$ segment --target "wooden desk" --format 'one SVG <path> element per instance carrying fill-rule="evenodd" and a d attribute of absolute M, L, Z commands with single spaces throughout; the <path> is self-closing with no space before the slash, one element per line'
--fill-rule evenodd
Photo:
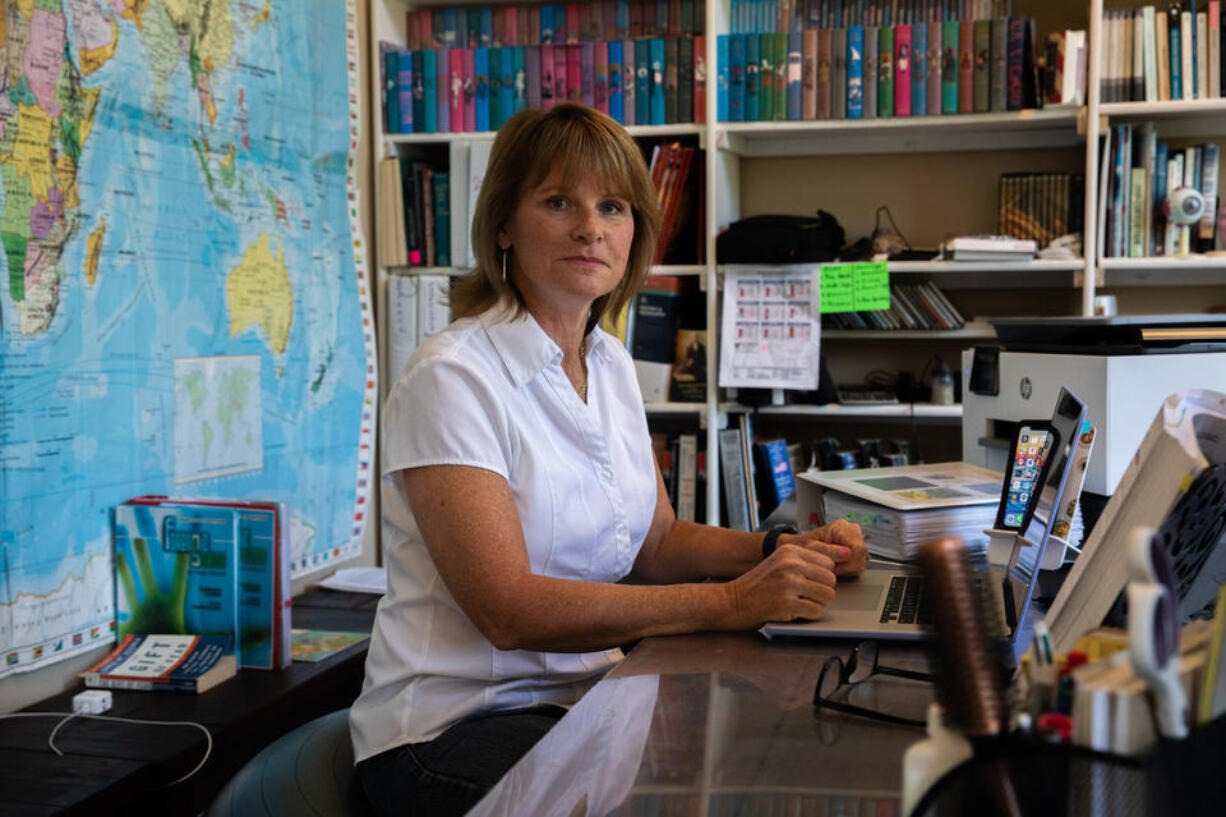
<path fill-rule="evenodd" d="M 832 654 L 847 658 L 853 641 L 770 642 L 754 634 L 707 634 L 647 639 L 636 646 L 625 661 L 595 687 L 481 801 L 469 817 L 502 817 L 506 815 L 647 814 L 677 817 L 758 814 L 802 815 L 899 814 L 902 754 L 924 731 L 830 712 L 815 712 L 811 700 L 822 665 Z M 901 715 L 922 718 L 935 689 L 930 684 L 880 677 L 855 688 L 852 702 Z M 918 646 L 882 646 L 881 664 L 928 669 L 924 651 Z"/>
<path fill-rule="evenodd" d="M 195 766 L 203 755 L 206 740 L 195 727 L 147 726 L 82 719 L 71 720 L 57 733 L 56 744 L 65 754 L 57 757 L 46 743 L 58 720 L 52 717 L 0 720 L 0 815 L 199 814 L 226 781 L 267 743 L 313 718 L 350 705 L 360 690 L 368 641 L 364 641 L 318 663 L 296 662 L 281 672 L 246 671 L 203 695 L 114 691 L 114 704 L 108 715 L 148 720 L 191 720 L 206 726 L 213 736 L 212 756 L 194 777 L 173 787 L 163 788 Z M 294 599 L 292 620 L 294 627 L 327 630 L 370 632 L 378 596 L 315 589 Z M 27 711 L 72 712 L 71 699 L 84 686 L 31 705 Z"/>

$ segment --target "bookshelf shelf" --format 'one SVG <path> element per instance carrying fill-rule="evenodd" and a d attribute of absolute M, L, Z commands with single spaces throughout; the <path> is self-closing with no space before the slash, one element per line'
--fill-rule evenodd
<path fill-rule="evenodd" d="M 881 340 L 885 341 L 906 340 L 929 340 L 936 341 L 994 339 L 997 333 L 990 327 L 970 327 L 957 330 L 823 330 L 821 334 L 822 340 Z"/>
<path fill-rule="evenodd" d="M 1226 284 L 1226 256 L 1212 256 L 1197 255 L 1184 258 L 1174 257 L 1134 258 L 1104 258 L 1099 263 L 1105 287 L 1201 286 Z"/>
<path fill-rule="evenodd" d="M 381 138 L 387 145 L 436 144 L 448 144 L 453 142 L 492 141 L 496 135 L 497 131 L 473 131 L 467 132 L 392 134 L 382 134 Z M 631 126 L 625 129 L 634 137 L 704 136 L 706 129 L 702 124 L 676 124 L 657 126 Z"/>
<path fill-rule="evenodd" d="M 1125 102 L 1103 103 L 1100 107 L 1100 114 L 1109 121 L 1117 124 L 1153 121 L 1163 138 L 1203 138 L 1220 136 L 1223 131 L 1222 123 L 1226 118 L 1226 97 L 1187 100 L 1172 100 L 1153 102 Z"/>
<path fill-rule="evenodd" d="M 944 115 L 938 116 L 784 122 L 722 123 L 716 126 L 715 145 L 721 149 L 744 157 L 829 155 L 1019 149 L 1077 146 L 1081 141 L 1077 127 L 1078 109 L 1039 109 L 1001 113 Z"/>
<path fill-rule="evenodd" d="M 646 402 L 643 407 L 648 415 L 678 415 L 683 416 L 688 415 L 699 416 L 705 413 L 707 407 L 705 403 L 661 402 Z"/>
<path fill-rule="evenodd" d="M 813 417 L 828 420 L 909 420 L 913 418 L 919 422 L 942 423 L 960 423 L 962 416 L 962 405 L 945 406 L 907 403 L 903 404 L 867 405 L 856 406 L 839 404 L 767 406 L 757 409 L 757 413 L 764 415 L 781 416 Z M 720 403 L 720 413 L 749 413 L 755 409 L 736 403 Z"/>

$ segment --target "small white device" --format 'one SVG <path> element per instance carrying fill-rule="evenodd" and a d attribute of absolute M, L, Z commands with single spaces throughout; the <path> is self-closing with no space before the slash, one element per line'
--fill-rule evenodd
<path fill-rule="evenodd" d="M 1173 223 L 1179 226 L 1180 231 L 1179 244 L 1179 255 L 1190 255 L 1190 236 L 1191 226 L 1199 221 L 1205 213 L 1206 207 L 1205 197 L 1199 190 L 1186 186 L 1177 188 L 1170 192 L 1164 204 L 1165 215 Z"/>
<path fill-rule="evenodd" d="M 110 690 L 93 689 L 81 692 L 75 695 L 72 700 L 74 714 L 101 714 L 109 710 L 112 705 L 112 694 Z"/>

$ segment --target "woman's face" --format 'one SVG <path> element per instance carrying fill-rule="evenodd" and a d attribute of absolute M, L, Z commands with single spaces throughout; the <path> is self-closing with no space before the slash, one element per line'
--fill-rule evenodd
<path fill-rule="evenodd" d="M 629 201 L 609 191 L 603 184 L 592 178 L 584 178 L 568 185 L 556 167 L 541 184 L 523 193 L 508 224 L 499 232 L 499 245 L 504 249 L 511 248 L 511 265 L 508 269 L 528 304 L 547 304 L 556 309 L 586 309 L 596 299 L 612 291 L 625 274 L 634 234 L 634 219 Z"/>

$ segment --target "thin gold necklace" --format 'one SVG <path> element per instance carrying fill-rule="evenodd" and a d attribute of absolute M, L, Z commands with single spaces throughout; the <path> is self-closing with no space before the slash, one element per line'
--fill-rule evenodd
<path fill-rule="evenodd" d="M 582 400 L 586 403 L 588 387 L 588 368 L 586 360 L 587 348 L 588 339 L 585 337 L 581 345 L 580 354 L 580 358 L 583 375 L 582 383 L 579 394 Z"/>

